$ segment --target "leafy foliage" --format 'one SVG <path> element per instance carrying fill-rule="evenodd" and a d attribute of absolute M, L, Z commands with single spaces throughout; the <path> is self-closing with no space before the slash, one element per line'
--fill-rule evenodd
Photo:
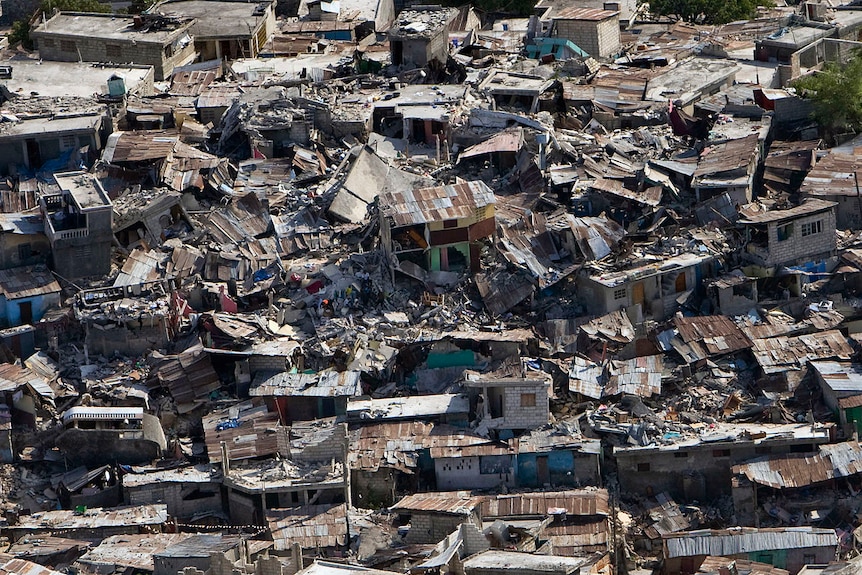
<path fill-rule="evenodd" d="M 20 43 L 25 48 L 29 50 L 32 49 L 32 42 L 29 37 L 30 27 L 30 23 L 25 20 L 20 20 L 13 22 L 11 30 L 7 38 L 10 46 Z"/>
<path fill-rule="evenodd" d="M 140 14 L 155 4 L 156 0 L 131 0 L 131 3 L 125 11 L 129 14 Z"/>
<path fill-rule="evenodd" d="M 862 131 L 862 52 L 857 51 L 845 65 L 828 63 L 823 70 L 799 79 L 793 83 L 794 87 L 811 100 L 814 106 L 814 117 L 824 129 L 833 133 L 849 129 L 855 131 Z"/>
<path fill-rule="evenodd" d="M 651 0 L 648 2 L 650 11 L 653 15 L 670 17 L 676 20 L 681 20 L 706 24 L 721 24 L 739 20 L 752 19 L 756 14 L 758 6 L 772 6 L 771 0 Z"/>

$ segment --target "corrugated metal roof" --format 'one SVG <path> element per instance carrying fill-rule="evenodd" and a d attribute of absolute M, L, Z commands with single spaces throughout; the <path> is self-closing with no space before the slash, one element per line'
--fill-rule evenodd
<path fill-rule="evenodd" d="M 190 71 L 182 71 L 174 74 L 171 79 L 171 84 L 170 93 L 175 95 L 190 96 L 197 96 L 209 85 L 217 78 L 217 70 L 192 70 Z"/>
<path fill-rule="evenodd" d="M 265 406 L 253 407 L 250 401 L 225 409 L 211 412 L 203 418 L 203 425 L 209 458 L 212 463 L 220 462 L 222 458 L 220 445 L 222 441 L 226 442 L 231 460 L 244 459 L 276 454 L 279 447 L 279 437 L 286 441 L 287 429 L 280 425 L 278 413 L 269 413 Z"/>
<path fill-rule="evenodd" d="M 516 450 L 519 454 L 530 453 L 543 453 L 554 451 L 564 450 L 586 454 L 592 454 L 598 457 L 601 453 L 601 441 L 597 439 L 591 439 L 583 437 L 577 428 L 565 422 L 532 430 L 519 437 L 508 440 L 510 444 L 514 445 Z"/>
<path fill-rule="evenodd" d="M 439 513 L 453 515 L 468 515 L 478 508 L 485 499 L 485 496 L 477 496 L 468 491 L 417 493 L 403 498 L 389 509 L 394 512 L 402 512 Z"/>
<path fill-rule="evenodd" d="M 0 575 L 63 575 L 58 571 L 52 570 L 35 563 L 22 559 L 15 558 L 0 564 Z"/>
<path fill-rule="evenodd" d="M 809 527 L 790 527 L 773 529 L 738 528 L 723 530 L 703 530 L 671 534 L 664 537 L 665 551 L 665 558 L 688 557 L 703 555 L 729 556 L 760 551 L 822 547 L 836 548 L 838 540 L 834 530 Z"/>
<path fill-rule="evenodd" d="M 742 138 L 733 140 L 707 148 L 701 153 L 694 174 L 695 179 L 706 176 L 717 176 L 730 173 L 746 172 L 759 149 L 759 137 L 756 133 Z"/>
<path fill-rule="evenodd" d="M 553 20 L 576 20 L 599 21 L 604 20 L 619 15 L 620 11 L 615 11 L 596 8 L 587 8 L 571 7 L 560 10 L 553 15 Z"/>
<path fill-rule="evenodd" d="M 170 546 L 159 552 L 154 554 L 155 556 L 181 558 L 196 558 L 209 557 L 211 553 L 224 552 L 237 547 L 240 543 L 241 539 L 239 535 L 230 535 L 218 533 L 197 533 Z"/>
<path fill-rule="evenodd" d="M 752 482 L 778 489 L 804 487 L 836 478 L 852 476 L 862 472 L 862 449 L 858 442 L 846 442 L 838 444 L 821 445 L 817 454 L 790 454 L 760 458 L 733 467 L 733 474 L 743 474 Z"/>
<path fill-rule="evenodd" d="M 598 515 L 607 516 L 609 512 L 608 493 L 606 489 L 586 489 L 557 491 L 517 493 L 492 496 L 481 503 L 481 510 L 483 519 L 494 517 L 508 518 L 525 517 L 543 517 L 548 515 L 553 511 L 565 510 L 566 515 L 579 516 L 587 516 Z"/>
<path fill-rule="evenodd" d="M 523 144 L 523 131 L 520 127 L 514 130 L 504 131 L 494 135 L 484 141 L 467 148 L 459 155 L 459 160 L 466 159 L 482 155 L 500 152 L 517 152 Z"/>
<path fill-rule="evenodd" d="M 708 357 L 722 355 L 750 348 L 753 343 L 732 320 L 725 316 L 698 316 L 696 317 L 675 317 L 674 323 L 679 333 L 679 337 L 685 345 L 679 346 L 672 343 L 682 356 L 689 361 L 704 359 Z"/>
<path fill-rule="evenodd" d="M 496 203 L 496 198 L 490 188 L 481 180 L 456 184 L 411 190 L 389 191 L 382 195 L 380 204 L 387 215 L 391 216 L 397 226 L 403 226 L 458 219 L 469 219 L 476 216 L 476 210 Z"/>
<path fill-rule="evenodd" d="M 576 355 L 573 359 L 572 365 L 569 372 L 569 390 L 594 399 L 601 399 L 605 380 L 604 367 L 589 360 Z"/>
<path fill-rule="evenodd" d="M 490 442 L 488 443 L 459 446 L 453 446 L 431 447 L 429 456 L 433 459 L 471 457 L 514 455 L 515 451 L 510 445 Z"/>
<path fill-rule="evenodd" d="M 839 396 L 862 394 L 862 364 L 847 362 L 825 361 L 813 361 L 809 363 L 818 373 L 822 379 L 831 390 L 838 392 Z"/>
<path fill-rule="evenodd" d="M 210 85 L 200 92 L 196 104 L 196 108 L 200 109 L 205 108 L 229 108 L 235 99 L 239 98 L 241 94 L 239 87 L 235 84 L 222 84 L 220 85 Z"/>
<path fill-rule="evenodd" d="M 838 153 L 833 151 L 821 158 L 801 183 L 800 193 L 807 196 L 819 197 L 842 196 L 854 196 L 858 195 L 857 184 L 857 179 L 862 180 L 862 157 L 857 154 L 850 154 Z"/>
<path fill-rule="evenodd" d="M 26 298 L 59 293 L 61 289 L 58 283 L 49 269 L 43 265 L 29 266 L 10 269 L 0 270 L 0 290 L 5 296 L 7 300 Z"/>
<path fill-rule="evenodd" d="M 167 506 L 162 504 L 147 505 L 110 508 L 98 508 L 88 509 L 83 513 L 77 513 L 73 510 L 60 510 L 34 513 L 30 515 L 21 516 L 13 529 L 20 530 L 48 530 L 57 531 L 114 527 L 154 525 L 164 524 L 167 520 Z"/>
<path fill-rule="evenodd" d="M 778 373 L 791 369 L 798 369 L 809 360 L 837 358 L 847 360 L 853 355 L 853 349 L 839 330 L 831 330 L 823 332 L 792 337 L 782 336 L 765 339 L 757 339 L 753 340 L 752 352 L 759 366 L 767 373 Z"/>
<path fill-rule="evenodd" d="M 150 359 L 151 367 L 150 376 L 146 383 L 150 389 L 161 388 L 167 389 L 177 404 L 184 405 L 207 400 L 212 392 L 216 391 L 221 385 L 218 375 L 214 370 L 210 356 L 204 349 L 202 345 L 198 343 L 177 355 L 165 356 L 155 352 Z"/>
<path fill-rule="evenodd" d="M 331 547 L 340 547 L 346 545 L 348 532 L 347 513 L 346 503 L 334 506 L 324 505 L 315 505 L 283 509 L 267 510 L 267 521 L 273 537 L 275 551 L 286 551 L 290 549 L 290 545 L 295 542 L 305 549 L 315 549 Z"/>
<path fill-rule="evenodd" d="M 714 573 L 716 574 L 736 571 L 739 575 L 789 575 L 788 571 L 767 564 L 735 558 L 709 556 L 704 559 L 697 573 Z"/>
<path fill-rule="evenodd" d="M 622 183 L 614 179 L 604 178 L 597 178 L 590 186 L 592 189 L 607 193 L 653 207 L 659 207 L 662 197 L 662 188 L 657 186 L 648 188 L 641 192 L 636 192 L 624 187 Z"/>
<path fill-rule="evenodd" d="M 103 160 L 108 163 L 143 162 L 167 158 L 180 138 L 176 130 L 153 130 L 151 131 L 122 131 L 111 134 L 103 152 Z"/>
<path fill-rule="evenodd" d="M 352 431 L 349 452 L 350 468 L 375 471 L 381 467 L 392 467 L 408 473 L 416 466 L 420 450 L 438 447 L 463 446 L 486 443 L 487 438 L 472 434 L 467 429 L 416 421 L 394 423 L 380 423 L 363 426 L 357 430 Z"/>
<path fill-rule="evenodd" d="M 551 542 L 554 555 L 567 557 L 582 556 L 587 553 L 606 551 L 610 535 L 609 519 L 605 517 L 599 517 L 595 521 L 555 522 L 545 528 L 543 535 Z"/>
<path fill-rule="evenodd" d="M 649 510 L 649 516 L 656 522 L 645 529 L 645 533 L 652 539 L 657 539 L 666 534 L 682 531 L 690 527 L 690 522 L 681 511 L 677 503 L 667 493 L 663 492 L 656 496 L 657 506 Z"/>
<path fill-rule="evenodd" d="M 800 205 L 795 207 L 783 210 L 770 210 L 750 215 L 738 221 L 741 224 L 757 224 L 777 222 L 785 220 L 804 216 L 834 208 L 838 204 L 835 202 L 817 199 L 810 199 L 805 201 Z"/>
<path fill-rule="evenodd" d="M 143 248 L 137 248 L 129 255 L 124 264 L 114 283 L 114 287 L 135 285 L 143 283 L 157 281 L 162 279 L 163 275 L 159 270 L 164 268 L 164 264 L 169 256 L 161 251 L 153 250 L 148 251 Z"/>
<path fill-rule="evenodd" d="M 24 386 L 28 386 L 41 396 L 48 399 L 53 400 L 55 394 L 49 385 L 47 381 L 32 371 L 14 364 L 5 363 L 0 365 L 0 391 L 16 391 Z"/>
<path fill-rule="evenodd" d="M 154 555 L 179 542 L 192 536 L 191 534 L 181 533 L 177 534 L 163 533 L 156 535 L 119 535 L 108 537 L 101 541 L 99 545 L 89 551 L 77 560 L 82 564 L 95 567 L 101 566 L 126 567 L 136 570 L 140 570 L 152 572 L 154 568 Z"/>
<path fill-rule="evenodd" d="M 93 544 L 88 541 L 40 534 L 35 536 L 26 536 L 11 545 L 6 552 L 10 555 L 23 559 L 43 557 L 70 552 L 78 551 L 82 553 Z"/>
<path fill-rule="evenodd" d="M 628 394 L 646 397 L 661 393 L 661 383 L 663 363 L 661 354 L 634 358 L 630 360 L 611 362 L 609 381 L 605 388 L 605 397 L 619 394 Z"/>
<path fill-rule="evenodd" d="M 580 325 L 578 328 L 591 338 L 606 339 L 618 343 L 626 344 L 632 342 L 635 336 L 634 328 L 626 313 L 622 310 L 617 310 L 591 320 Z"/>

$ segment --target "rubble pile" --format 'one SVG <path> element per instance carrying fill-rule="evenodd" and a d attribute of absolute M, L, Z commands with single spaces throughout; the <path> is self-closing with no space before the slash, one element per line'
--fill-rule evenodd
<path fill-rule="evenodd" d="M 795 79 L 849 59 L 862 18 L 855 4 L 760 7 L 754 19 L 721 25 L 661 21 L 644 5 L 538 2 L 528 15 L 484 13 L 469 6 L 395 5 L 390 0 L 245 4 L 215 0 L 169 0 L 140 15 L 57 13 L 32 21 L 33 52 L 5 49 L 0 57 L 0 480 L 0 573 L 95 573 L 336 575 L 346 569 L 386 572 L 537 573 L 789 574 L 859 570 L 862 401 L 862 244 L 857 171 L 858 139 L 814 122 L 812 96 L 794 89 Z"/>

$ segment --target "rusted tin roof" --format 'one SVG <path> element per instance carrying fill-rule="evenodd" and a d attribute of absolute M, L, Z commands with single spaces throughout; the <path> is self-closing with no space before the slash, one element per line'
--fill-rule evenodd
<path fill-rule="evenodd" d="M 792 337 L 782 336 L 765 339 L 757 339 L 753 340 L 752 352 L 756 360 L 765 373 L 779 373 L 791 369 L 798 369 L 808 361 L 820 359 L 838 359 L 849 360 L 853 353 L 853 349 L 839 330 L 831 330 L 823 332 Z"/>
<path fill-rule="evenodd" d="M 573 20 L 600 21 L 620 15 L 620 11 L 615 11 L 596 8 L 587 8 L 571 7 L 560 10 L 554 14 L 553 19 L 558 20 Z"/>
<path fill-rule="evenodd" d="M 606 489 L 592 489 L 519 493 L 492 496 L 481 503 L 482 519 L 492 517 L 511 518 L 528 516 L 533 517 L 543 517 L 553 513 L 560 513 L 564 511 L 566 515 L 583 516 L 601 515 L 606 517 L 609 513 L 608 493 Z"/>
<path fill-rule="evenodd" d="M 267 521 L 273 537 L 275 551 L 286 551 L 290 549 L 290 545 L 295 542 L 305 549 L 315 549 L 344 546 L 347 541 L 348 529 L 346 504 L 334 505 L 313 505 L 282 509 L 274 509 L 267 511 Z"/>
<path fill-rule="evenodd" d="M 663 363 L 661 354 L 634 358 L 630 360 L 612 362 L 610 370 L 611 375 L 604 391 L 604 396 L 611 396 L 621 394 L 628 394 L 646 397 L 661 393 L 661 383 Z"/>
<path fill-rule="evenodd" d="M 855 441 L 820 446 L 820 452 L 813 454 L 788 454 L 777 456 L 760 458 L 733 467 L 733 474 L 743 474 L 752 482 L 777 489 L 788 488 L 799 488 L 841 477 L 846 477 L 862 473 L 862 447 Z"/>
<path fill-rule="evenodd" d="M 732 320 L 725 316 L 700 316 L 698 317 L 678 317 L 673 320 L 684 345 L 680 346 L 673 345 L 687 361 L 693 361 L 726 354 L 750 348 L 753 343 Z"/>
<path fill-rule="evenodd" d="M 458 491 L 454 492 L 444 492 L 418 493 L 406 496 L 389 509 L 394 512 L 411 513 L 438 513 L 450 515 L 468 515 L 474 512 L 481 504 L 485 500 L 485 496 L 477 496 L 468 491 Z"/>
<path fill-rule="evenodd" d="M 815 199 L 810 199 L 795 207 L 783 210 L 769 210 L 750 215 L 744 218 L 739 220 L 739 224 L 759 224 L 777 222 L 813 214 L 834 208 L 837 204 L 831 201 Z"/>
<path fill-rule="evenodd" d="M 397 226 L 403 226 L 441 221 L 473 218 L 477 209 L 496 204 L 496 198 L 490 188 L 483 181 L 472 181 L 456 184 L 410 190 L 408 189 L 387 192 L 381 199 L 381 205 L 387 214 L 391 216 Z"/>

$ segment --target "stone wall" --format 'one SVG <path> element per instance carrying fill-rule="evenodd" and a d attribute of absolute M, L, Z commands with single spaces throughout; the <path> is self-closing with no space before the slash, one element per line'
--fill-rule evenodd
<path fill-rule="evenodd" d="M 170 516 L 179 518 L 180 520 L 187 519 L 199 513 L 213 511 L 222 512 L 220 488 L 218 484 L 208 483 L 154 483 L 149 485 L 130 487 L 124 488 L 124 502 L 128 505 L 141 505 L 154 503 L 162 503 L 166 504 Z"/>
<path fill-rule="evenodd" d="M 75 62 L 79 61 L 94 62 L 106 62 L 118 64 L 139 64 L 153 66 L 155 79 L 160 81 L 169 77 L 175 66 L 191 58 L 194 54 L 194 45 L 190 42 L 179 50 L 174 51 L 170 44 L 164 45 L 160 42 L 135 42 L 102 38 L 98 37 L 83 38 L 79 36 L 64 34 L 60 32 L 40 30 L 31 32 L 31 37 L 39 51 L 40 57 L 46 60 Z M 165 50 L 171 50 L 171 55 L 166 57 Z"/>
<path fill-rule="evenodd" d="M 547 424 L 549 419 L 549 402 L 547 386 L 543 385 L 529 384 L 525 385 L 516 385 L 504 387 L 504 406 L 503 415 L 506 429 L 532 429 Z M 522 396 L 535 393 L 535 405 L 522 405 Z"/>
<path fill-rule="evenodd" d="M 616 53 L 620 48 L 619 15 L 602 21 L 572 20 L 564 19 L 554 20 L 554 35 L 571 41 L 595 58 L 606 58 Z"/>
<path fill-rule="evenodd" d="M 465 519 L 464 517 L 455 515 L 418 513 L 412 513 L 410 524 L 410 529 L 406 537 L 407 543 L 430 544 L 436 544 L 458 528 Z"/>
<path fill-rule="evenodd" d="M 324 435 L 324 431 L 319 431 L 315 437 L 315 442 L 305 446 L 301 451 L 291 451 L 291 459 L 299 463 L 313 463 L 328 462 L 332 460 L 343 462 L 346 460 L 346 456 L 348 444 L 347 437 L 347 427 L 346 423 L 338 423 L 331 427 L 328 434 Z"/>
<path fill-rule="evenodd" d="M 351 485 L 352 501 L 355 506 L 362 508 L 375 508 L 395 504 L 394 487 L 395 479 L 394 475 L 395 471 L 390 468 L 380 467 L 377 471 L 351 470 Z"/>
<path fill-rule="evenodd" d="M 836 218 L 834 208 L 824 213 L 819 213 L 797 218 L 788 222 L 770 223 L 768 228 L 769 244 L 769 257 L 765 263 L 769 266 L 780 265 L 795 265 L 830 256 L 836 252 L 836 240 L 834 231 L 836 226 Z M 815 233 L 803 236 L 802 231 L 803 225 L 821 221 L 821 232 Z M 787 239 L 779 242 L 778 235 L 778 228 L 792 223 L 792 231 Z"/>

